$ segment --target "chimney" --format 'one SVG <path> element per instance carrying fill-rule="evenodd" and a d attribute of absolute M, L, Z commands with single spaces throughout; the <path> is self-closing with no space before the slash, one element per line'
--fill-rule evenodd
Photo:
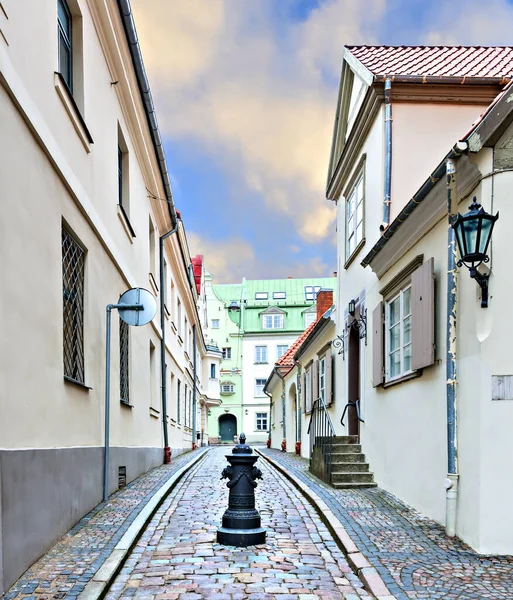
<path fill-rule="evenodd" d="M 334 271 L 333 273 L 333 277 L 336 278 L 338 274 L 337 271 Z"/>
<path fill-rule="evenodd" d="M 322 316 L 333 304 L 333 290 L 325 289 L 321 289 L 318 293 L 316 298 L 317 316 L 318 321 Z"/>

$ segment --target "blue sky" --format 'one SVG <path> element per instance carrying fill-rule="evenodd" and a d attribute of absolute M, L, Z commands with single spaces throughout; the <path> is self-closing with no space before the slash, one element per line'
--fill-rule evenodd
<path fill-rule="evenodd" d="M 182 213 L 192 254 L 202 253 L 217 283 L 237 282 L 241 277 L 256 278 L 327 276 L 336 269 L 335 207 L 323 197 L 330 146 L 343 44 L 511 44 L 510 30 L 513 19 L 512 0 L 467 0 L 463 2 L 424 0 L 132 0 L 136 23 L 164 140 L 176 206 Z"/>

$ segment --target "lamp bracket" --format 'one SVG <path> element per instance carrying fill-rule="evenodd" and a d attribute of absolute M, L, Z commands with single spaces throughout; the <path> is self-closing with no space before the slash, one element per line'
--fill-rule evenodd
<path fill-rule="evenodd" d="M 365 340 L 365 345 L 367 345 L 367 309 L 365 308 L 362 312 L 359 317 L 346 324 L 343 332 L 341 335 L 337 335 L 333 342 L 333 346 L 337 349 L 339 349 L 338 354 L 342 354 L 343 361 L 345 359 L 345 354 L 346 350 L 345 346 L 347 333 L 348 334 L 352 329 L 357 331 L 359 335 L 359 338 Z"/>
<path fill-rule="evenodd" d="M 482 290 L 481 299 L 481 308 L 488 308 L 488 289 L 489 275 L 479 272 L 476 267 L 469 268 L 469 273 L 471 278 L 475 279 L 476 283 L 480 286 Z"/>

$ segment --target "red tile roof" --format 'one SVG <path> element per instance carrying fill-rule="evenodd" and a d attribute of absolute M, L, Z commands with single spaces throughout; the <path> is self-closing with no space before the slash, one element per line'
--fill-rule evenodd
<path fill-rule="evenodd" d="M 294 367 L 294 356 L 296 352 L 312 330 L 318 321 L 315 321 L 308 326 L 304 331 L 293 343 L 277 362 L 275 364 L 276 367 L 286 368 L 290 368 Z"/>
<path fill-rule="evenodd" d="M 513 47 L 457 46 L 346 46 L 347 50 L 365 66 L 375 77 L 388 75 L 405 76 L 449 77 L 474 78 L 487 78 L 508 79 L 513 76 Z"/>

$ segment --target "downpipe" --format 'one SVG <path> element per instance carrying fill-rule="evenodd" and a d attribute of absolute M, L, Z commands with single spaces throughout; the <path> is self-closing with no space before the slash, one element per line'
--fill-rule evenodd
<path fill-rule="evenodd" d="M 286 453 L 286 419 L 285 396 L 285 381 L 284 377 L 280 374 L 278 369 L 275 368 L 275 372 L 282 382 L 282 392 L 281 396 L 282 402 L 282 434 L 281 451 Z"/>

